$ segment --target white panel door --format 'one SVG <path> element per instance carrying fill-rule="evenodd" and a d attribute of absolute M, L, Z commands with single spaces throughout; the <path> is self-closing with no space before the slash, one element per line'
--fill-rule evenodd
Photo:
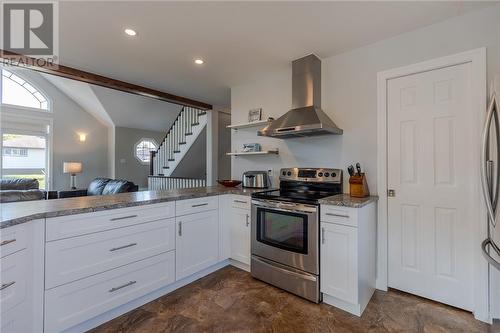
<path fill-rule="evenodd" d="M 478 168 L 479 162 L 471 159 L 469 152 L 479 148 L 472 145 L 474 132 L 474 114 L 480 111 L 471 109 L 470 63 L 454 66 L 393 79 L 388 82 L 388 189 L 395 189 L 395 197 L 388 197 L 388 232 L 389 286 L 464 309 L 472 310 L 473 248 L 472 230 L 475 222 L 473 212 L 477 207 L 472 206 L 474 183 L 473 169 Z"/>
<path fill-rule="evenodd" d="M 205 269 L 218 262 L 219 250 L 218 210 L 212 210 L 183 216 L 176 218 L 176 229 L 177 233 L 176 240 L 176 280 L 178 280 Z"/>

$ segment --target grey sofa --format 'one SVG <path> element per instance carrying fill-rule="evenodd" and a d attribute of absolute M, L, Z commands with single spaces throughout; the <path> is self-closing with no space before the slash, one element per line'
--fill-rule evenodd
<path fill-rule="evenodd" d="M 88 189 L 80 190 L 58 191 L 58 198 L 64 198 L 86 196 L 106 195 L 122 193 L 129 192 L 137 192 L 139 188 L 132 182 L 126 180 L 118 179 L 100 178 L 96 178 L 89 184 Z"/>
<path fill-rule="evenodd" d="M 39 184 L 38 180 L 34 179 L 0 179 L 0 202 L 3 203 L 21 201 L 42 200 L 46 198 L 46 192 L 39 189 Z"/>

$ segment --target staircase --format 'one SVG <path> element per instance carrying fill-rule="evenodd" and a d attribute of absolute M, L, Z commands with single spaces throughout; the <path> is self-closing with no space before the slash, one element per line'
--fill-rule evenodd
<path fill-rule="evenodd" d="M 205 186 L 205 179 L 192 179 L 176 177 L 174 182 L 171 175 L 189 150 L 207 124 L 207 113 L 206 111 L 190 107 L 183 107 L 183 108 L 156 151 L 151 152 L 150 174 L 148 184 L 149 190 L 154 190 L 195 187 L 200 186 Z"/>

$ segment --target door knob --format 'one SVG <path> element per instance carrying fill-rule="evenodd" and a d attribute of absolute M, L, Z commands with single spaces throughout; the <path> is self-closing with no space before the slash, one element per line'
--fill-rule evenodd
<path fill-rule="evenodd" d="M 391 189 L 388 189 L 387 193 L 388 197 L 395 197 L 396 193 L 395 194 L 395 190 Z"/>

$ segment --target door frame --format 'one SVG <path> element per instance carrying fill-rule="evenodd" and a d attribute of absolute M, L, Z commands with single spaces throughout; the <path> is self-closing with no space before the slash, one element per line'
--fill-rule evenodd
<path fill-rule="evenodd" d="M 482 221 L 477 228 L 473 228 L 473 243 L 477 244 L 473 256 L 474 261 L 473 294 L 473 312 L 476 319 L 491 323 L 492 319 L 489 310 L 489 280 L 488 265 L 481 252 L 480 244 L 487 234 L 486 225 L 486 214 L 485 205 L 480 189 L 480 180 L 479 169 L 481 133 L 486 113 L 487 102 L 486 73 L 486 47 L 476 49 L 388 70 L 377 73 L 377 173 L 378 195 L 377 260 L 377 271 L 376 288 L 384 291 L 388 290 L 388 218 L 387 173 L 387 90 L 389 80 L 401 77 L 467 63 L 471 63 L 471 74 L 472 102 L 474 109 L 478 110 L 474 127 L 475 139 L 478 149 L 472 153 L 471 158 L 477 161 L 478 168 L 474 172 L 477 181 L 474 191 L 474 197 L 478 199 L 476 203 L 478 221 Z"/>

